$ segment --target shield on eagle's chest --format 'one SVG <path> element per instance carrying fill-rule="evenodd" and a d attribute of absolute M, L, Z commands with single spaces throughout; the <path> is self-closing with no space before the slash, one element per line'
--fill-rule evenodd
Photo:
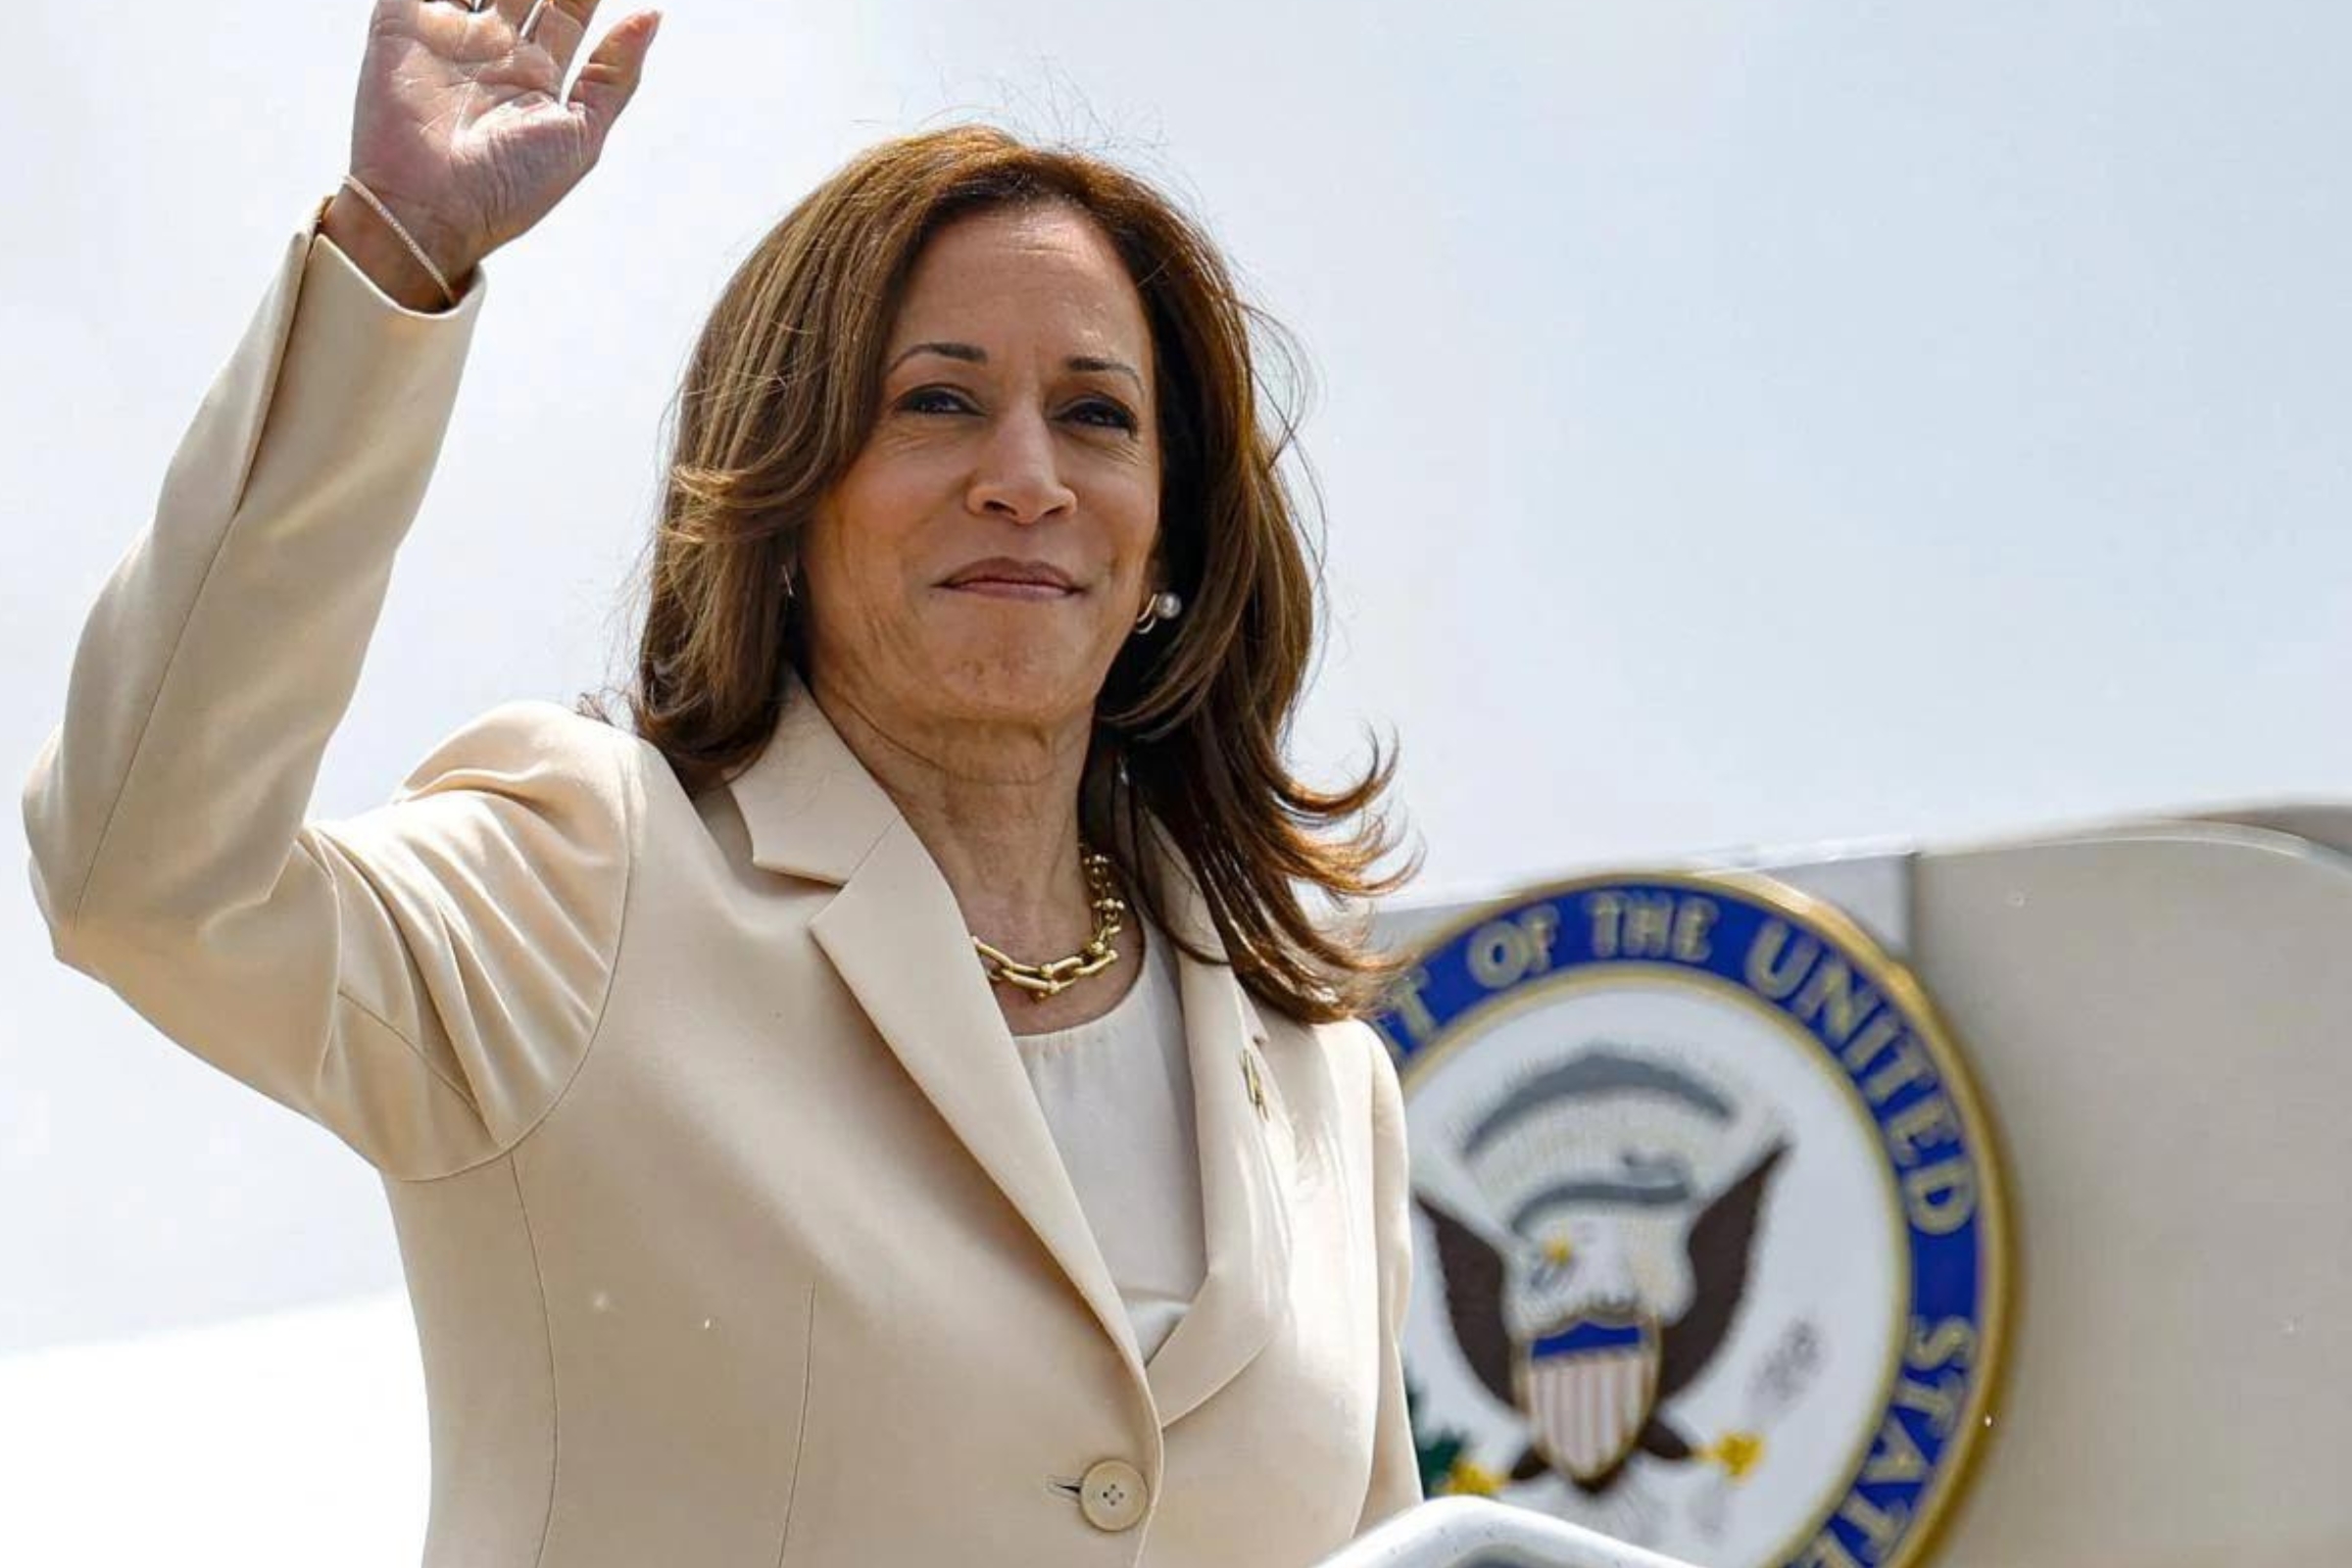
<path fill-rule="evenodd" d="M 1517 1356 L 1518 1394 L 1537 1446 L 1552 1465 L 1581 1483 L 1591 1484 L 1610 1475 L 1633 1449 L 1654 1406 L 1660 1360 L 1660 1340 L 1655 1323 L 1644 1316 L 1610 1319 L 1577 1318 L 1524 1346 Z"/>

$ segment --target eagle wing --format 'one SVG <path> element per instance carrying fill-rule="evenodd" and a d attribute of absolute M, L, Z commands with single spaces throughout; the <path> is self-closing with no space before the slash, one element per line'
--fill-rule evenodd
<path fill-rule="evenodd" d="M 1687 1244 L 1694 1287 L 1691 1303 L 1681 1318 L 1662 1332 L 1657 1397 L 1660 1403 L 1695 1379 L 1723 1345 L 1747 1286 L 1753 1243 L 1765 1192 L 1777 1167 L 1788 1151 L 1787 1144 L 1776 1144 L 1738 1181 L 1725 1190 L 1693 1222 Z"/>
<path fill-rule="evenodd" d="M 1464 1224 L 1416 1196 L 1415 1204 L 1430 1218 L 1434 1229 L 1446 1304 L 1455 1338 L 1474 1372 L 1500 1402 L 1514 1406 L 1511 1372 L 1512 1347 L 1502 1311 L 1506 1267 L 1504 1256 Z"/>

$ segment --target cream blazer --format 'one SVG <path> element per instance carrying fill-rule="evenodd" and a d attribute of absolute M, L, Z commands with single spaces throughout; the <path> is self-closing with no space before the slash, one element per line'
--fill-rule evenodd
<path fill-rule="evenodd" d="M 60 959 L 103 982 L 174 1042 L 334 1133 L 383 1175 L 420 1339 L 432 1445 L 427 1568 L 830 1568 L 834 1565 L 1303 1565 L 1421 1496 L 1397 1348 L 1411 1268 L 1400 1095 L 1389 1055 L 1363 1023 L 1306 1026 L 1255 1006 L 1225 967 L 1181 959 L 1180 990 L 1196 1097 L 1208 1276 L 1178 1330 L 1146 1363 L 941 873 L 888 798 L 800 689 L 756 766 L 692 800 L 649 744 L 542 700 L 498 705 L 440 742 L 385 806 L 340 821 L 305 820 L 321 753 L 348 707 L 394 563 L 438 459 L 487 275 L 447 313 L 412 313 L 385 297 L 318 230 L 313 213 L 174 454 L 154 521 L 106 581 L 78 645 L 63 722 L 40 751 L 23 796 L 34 891 Z M 1170 923 L 1215 946 L 1188 881 Z"/>

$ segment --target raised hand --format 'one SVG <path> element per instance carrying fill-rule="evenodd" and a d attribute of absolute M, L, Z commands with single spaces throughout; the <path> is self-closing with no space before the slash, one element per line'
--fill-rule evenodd
<path fill-rule="evenodd" d="M 536 224 L 597 163 L 612 126 L 636 90 L 660 15 L 635 12 L 608 30 L 565 94 L 564 83 L 597 8 L 597 0 L 496 0 L 471 13 L 462 0 L 375 0 L 355 104 L 349 171 L 376 195 L 457 287 L 480 259 Z M 417 269 L 380 219 L 345 188 L 330 211 L 326 230 L 365 269 L 411 304 L 421 300 Z M 439 289 L 425 282 L 435 307 Z"/>

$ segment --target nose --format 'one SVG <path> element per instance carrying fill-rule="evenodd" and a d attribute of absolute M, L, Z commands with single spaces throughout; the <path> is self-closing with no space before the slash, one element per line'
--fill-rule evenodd
<path fill-rule="evenodd" d="M 1074 493 L 1059 475 L 1052 431 L 1046 419 L 1034 410 L 1024 410 L 994 420 L 983 445 L 968 488 L 967 504 L 978 513 L 1021 524 L 1037 523 L 1068 511 L 1075 503 Z"/>

